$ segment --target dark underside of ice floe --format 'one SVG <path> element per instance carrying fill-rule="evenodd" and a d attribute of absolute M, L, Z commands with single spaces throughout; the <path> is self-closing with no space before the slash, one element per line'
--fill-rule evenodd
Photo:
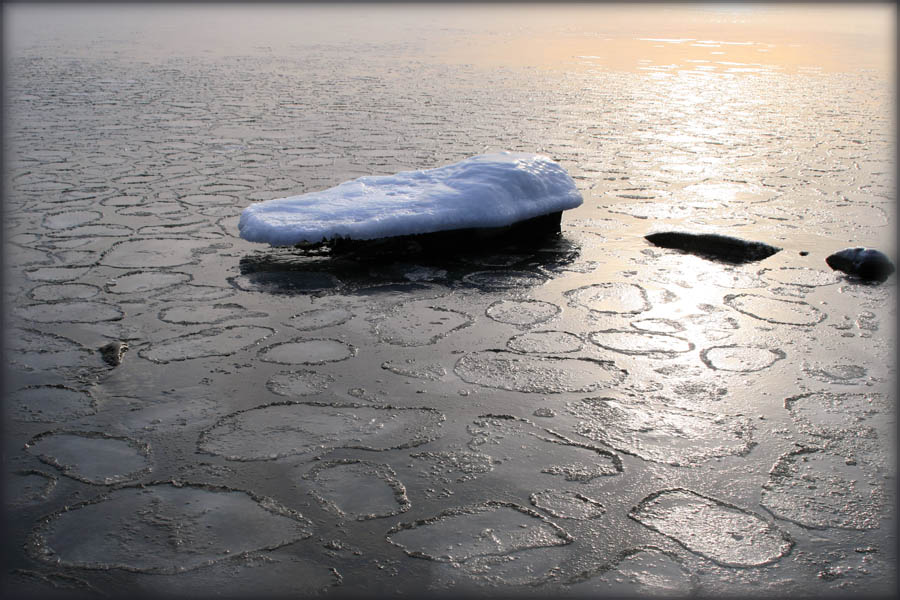
<path fill-rule="evenodd" d="M 780 251 L 782 249 L 762 242 L 749 241 L 734 237 L 716 234 L 698 234 L 683 232 L 658 232 L 644 236 L 648 241 L 657 246 L 676 249 L 710 259 L 736 264 L 760 261 Z"/>
<path fill-rule="evenodd" d="M 361 258 L 398 254 L 434 254 L 447 255 L 475 249 L 488 248 L 510 243 L 530 245 L 560 233 L 562 210 L 552 213 L 524 220 L 505 227 L 469 228 L 440 231 L 422 234 L 396 236 L 367 240 L 359 240 L 340 238 L 311 243 L 302 243 L 294 246 L 300 250 L 318 252 L 329 252 L 333 255 L 354 255 Z"/>

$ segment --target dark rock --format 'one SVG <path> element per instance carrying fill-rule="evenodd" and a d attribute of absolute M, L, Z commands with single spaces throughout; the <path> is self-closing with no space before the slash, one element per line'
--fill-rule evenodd
<path fill-rule="evenodd" d="M 877 250 L 860 247 L 855 247 L 842 250 L 827 257 L 825 262 L 834 270 L 838 270 L 862 280 L 884 282 L 896 269 L 886 255 Z"/>
<path fill-rule="evenodd" d="M 662 247 L 676 249 L 710 259 L 736 264 L 759 261 L 764 259 L 780 251 L 782 249 L 761 242 L 749 241 L 734 237 L 716 234 L 699 234 L 671 231 L 673 232 L 659 232 L 650 234 L 644 237 L 654 245 Z"/>
<path fill-rule="evenodd" d="M 103 346 L 98 349 L 106 363 L 113 367 L 117 366 L 121 363 L 125 353 L 129 348 L 128 344 L 124 342 L 114 341 Z"/>

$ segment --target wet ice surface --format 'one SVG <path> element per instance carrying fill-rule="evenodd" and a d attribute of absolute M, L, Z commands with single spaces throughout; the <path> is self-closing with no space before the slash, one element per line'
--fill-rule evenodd
<path fill-rule="evenodd" d="M 336 44 L 326 9 L 278 38 L 229 40 L 225 54 L 182 47 L 192 35 L 147 55 L 141 35 L 92 35 L 101 17 L 8 55 L 7 289 L 5 443 L 10 582 L 19 590 L 51 593 L 281 595 L 479 590 L 491 593 L 786 596 L 889 593 L 895 589 L 895 279 L 869 286 L 829 270 L 824 258 L 856 244 L 892 251 L 894 196 L 889 85 L 879 72 L 784 71 L 767 67 L 763 44 L 704 46 L 625 39 L 598 41 L 614 57 L 619 44 L 634 44 L 641 62 L 625 71 L 567 55 L 564 70 L 485 65 L 492 52 L 456 59 L 441 46 L 448 38 L 413 13 L 399 34 L 387 36 L 364 20 L 345 22 L 361 35 Z M 454 247 L 441 257 L 408 254 L 383 262 L 262 248 L 238 238 L 238 215 L 251 203 L 329 188 L 354 178 L 426 168 L 501 149 L 548 154 L 572 175 L 585 204 L 565 214 L 560 239 L 477 252 Z M 726 265 L 651 245 L 643 238 L 654 229 L 710 232 L 768 242 L 784 251 L 751 265 Z M 131 348 L 116 367 L 104 362 L 99 347 L 124 342 Z M 677 65 L 655 54 L 670 48 L 710 61 Z M 485 40 L 448 16 L 451 29 L 480 44 Z M 745 50 L 754 72 L 727 71 Z M 91 37 L 90 48 L 72 40 L 81 30 Z"/>
<path fill-rule="evenodd" d="M 790 551 L 794 543 L 786 534 L 757 515 L 713 498 L 707 497 L 688 490 L 675 489 L 662 491 L 648 496 L 630 513 L 631 517 L 648 527 L 674 539 L 690 551 L 700 554 L 717 563 L 728 566 L 749 567 L 760 566 L 777 561 Z"/>
<path fill-rule="evenodd" d="M 42 560 L 77 566 L 117 568 L 147 572 L 173 573 L 199 567 L 250 551 L 282 546 L 310 536 L 309 521 L 266 498 L 256 498 L 244 492 L 198 485 L 163 484 L 120 489 L 55 514 L 34 532 L 30 541 L 35 555 Z"/>

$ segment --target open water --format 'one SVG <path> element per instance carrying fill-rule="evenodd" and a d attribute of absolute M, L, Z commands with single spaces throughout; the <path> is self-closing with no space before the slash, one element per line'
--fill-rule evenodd
<path fill-rule="evenodd" d="M 894 256 L 893 6 L 772 8 L 762 6 L 376 7 L 156 6 L 5 7 L 5 466 L 7 590 L 88 594 L 231 595 L 479 592 L 552 595 L 871 595 L 895 591 L 895 281 L 866 285 L 829 270 L 824 257 L 847 246 L 874 246 Z M 499 149 L 543 153 L 560 162 L 575 179 L 586 202 L 565 214 L 560 238 L 544 245 L 383 262 L 336 260 L 248 243 L 237 237 L 237 215 L 252 202 L 323 189 L 359 176 L 429 168 Z M 736 266 L 653 247 L 642 236 L 674 228 L 729 234 L 782 247 L 762 262 Z M 98 347 L 126 343 L 127 351 L 107 363 Z"/>

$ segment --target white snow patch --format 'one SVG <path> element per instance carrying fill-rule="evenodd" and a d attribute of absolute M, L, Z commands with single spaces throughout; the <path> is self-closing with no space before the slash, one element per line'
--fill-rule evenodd
<path fill-rule="evenodd" d="M 363 240 L 468 228 L 504 227 L 520 221 L 576 207 L 582 204 L 583 200 L 572 179 L 562 167 L 547 157 L 528 153 L 503 152 L 475 156 L 456 163 L 432 169 L 403 172 L 387 176 L 365 176 L 322 191 L 266 201 L 249 206 L 243 211 L 238 225 L 241 237 L 249 241 L 268 243 L 273 246 L 288 246 L 303 242 L 317 242 L 334 238 Z"/>

